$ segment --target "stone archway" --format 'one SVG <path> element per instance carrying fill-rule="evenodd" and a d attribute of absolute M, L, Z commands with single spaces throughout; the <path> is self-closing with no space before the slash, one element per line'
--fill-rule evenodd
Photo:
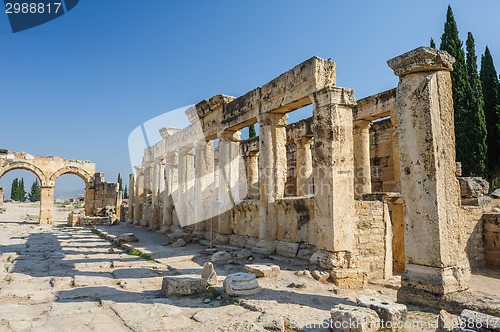
<path fill-rule="evenodd" d="M 95 172 L 95 164 L 88 161 L 70 160 L 60 157 L 38 156 L 33 156 L 23 152 L 9 152 L 0 154 L 0 178 L 9 171 L 17 169 L 24 169 L 33 172 L 40 179 L 40 209 L 39 224 L 51 224 L 53 220 L 54 192 L 54 187 L 56 179 L 63 174 L 75 174 L 84 180 L 86 187 L 86 199 L 88 194 L 90 185 Z"/>

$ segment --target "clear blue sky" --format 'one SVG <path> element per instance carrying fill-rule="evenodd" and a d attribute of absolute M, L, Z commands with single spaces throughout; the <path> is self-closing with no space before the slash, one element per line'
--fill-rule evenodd
<path fill-rule="evenodd" d="M 428 45 L 432 36 L 439 47 L 448 3 L 452 5 L 462 38 L 470 31 L 475 35 L 478 58 L 488 43 L 498 68 L 500 65 L 500 2 L 496 0 L 470 1 L 445 1 L 433 0 L 411 1 L 298 1 L 292 0 L 248 1 L 81 0 L 78 6 L 67 14 L 51 22 L 24 32 L 12 34 L 6 15 L 0 11 L 0 148 L 40 155 L 60 155 L 68 158 L 93 160 L 109 181 L 115 181 L 118 172 L 124 175 L 130 173 L 127 143 L 129 133 L 143 122 L 170 110 L 194 103 L 219 93 L 238 96 L 268 81 L 314 55 L 331 59 L 337 63 L 337 85 L 355 89 L 356 97 L 360 98 L 395 87 L 398 81 L 386 64 L 388 59 L 422 45 Z M 83 182 L 75 176 L 67 176 L 61 186 L 68 190 L 83 187 Z M 0 180 L 0 185 L 9 187 L 15 171 Z"/>

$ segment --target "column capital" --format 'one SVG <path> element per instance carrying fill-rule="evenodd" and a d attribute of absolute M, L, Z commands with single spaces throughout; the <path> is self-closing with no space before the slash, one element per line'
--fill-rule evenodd
<path fill-rule="evenodd" d="M 271 125 L 279 127 L 283 127 L 287 125 L 288 115 L 280 113 L 264 113 L 258 115 L 257 118 L 260 127 L 261 126 L 271 126 Z"/>
<path fill-rule="evenodd" d="M 312 137 L 308 136 L 304 136 L 294 135 L 293 138 L 293 140 L 298 149 L 301 148 L 306 148 L 304 147 L 308 144 L 310 144 Z"/>
<path fill-rule="evenodd" d="M 222 141 L 226 141 L 239 142 L 241 138 L 241 133 L 240 131 L 224 130 L 217 133 L 217 137 Z"/>
<path fill-rule="evenodd" d="M 452 71 L 455 58 L 445 51 L 444 51 L 422 46 L 418 48 L 403 54 L 387 61 L 388 65 L 394 72 L 396 76 L 402 77 L 411 73 L 431 71 Z"/>
<path fill-rule="evenodd" d="M 354 130 L 363 130 L 370 129 L 372 122 L 368 120 L 360 119 L 362 120 L 355 120 L 353 124 L 354 126 Z"/>
<path fill-rule="evenodd" d="M 178 165 L 179 153 L 175 152 L 171 152 L 165 156 L 165 164 L 170 167 L 173 167 Z"/>
<path fill-rule="evenodd" d="M 345 88 L 334 86 L 329 86 L 314 92 L 310 97 L 314 105 L 318 107 L 334 104 L 335 105 L 341 105 L 349 107 L 353 107 L 357 104 L 356 100 L 354 96 L 354 90 L 349 88 Z"/>

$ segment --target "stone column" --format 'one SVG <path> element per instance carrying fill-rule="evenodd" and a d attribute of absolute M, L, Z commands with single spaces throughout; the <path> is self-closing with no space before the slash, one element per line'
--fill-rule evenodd
<path fill-rule="evenodd" d="M 269 254 L 275 251 L 276 245 L 277 227 L 277 223 L 274 206 L 274 202 L 278 199 L 283 197 L 287 174 L 286 143 L 286 127 L 288 115 L 284 114 L 277 114 L 268 113 L 258 116 L 259 128 L 259 172 L 260 194 L 259 219 L 260 229 L 260 241 L 253 250 L 258 253 Z"/>
<path fill-rule="evenodd" d="M 353 90 L 339 87 L 326 87 L 314 93 L 312 99 L 314 105 L 313 112 L 313 130 L 315 134 L 314 159 L 315 208 L 316 244 L 318 251 L 311 257 L 311 261 L 328 269 L 353 267 L 355 262 L 353 258 L 354 242 L 354 173 L 353 150 L 353 118 L 352 109 L 356 104 Z"/>
<path fill-rule="evenodd" d="M 54 195 L 54 186 L 40 186 L 40 209 L 39 224 L 52 224 L 53 220 Z"/>
<path fill-rule="evenodd" d="M 313 168 L 312 163 L 311 144 L 310 146 L 311 138 L 306 136 L 301 137 L 295 137 L 294 140 L 296 147 L 296 192 L 297 196 L 302 196 L 312 194 L 312 181 L 310 181 L 312 177 L 312 170 Z"/>
<path fill-rule="evenodd" d="M 173 197 L 174 193 L 178 188 L 178 160 L 179 160 L 177 152 L 171 152 L 167 154 L 165 161 L 165 188 L 163 198 L 163 218 L 161 230 L 163 232 L 168 232 L 174 223 L 174 204 Z"/>
<path fill-rule="evenodd" d="M 159 227 L 159 208 L 158 204 L 159 200 L 159 194 L 160 172 L 160 160 L 156 158 L 153 162 L 152 171 L 152 200 L 151 204 L 152 214 L 151 221 L 149 226 L 151 230 L 157 230 Z"/>
<path fill-rule="evenodd" d="M 247 194 L 248 199 L 254 200 L 259 198 L 259 190 L 258 167 L 258 161 L 259 151 L 248 151 L 244 154 L 246 169 L 246 177 L 247 181 L 248 195 Z"/>
<path fill-rule="evenodd" d="M 194 186 L 195 192 L 195 230 L 205 230 L 206 228 L 205 221 L 210 217 L 212 198 L 212 191 L 214 188 L 214 159 L 211 141 L 202 140 L 197 142 L 195 146 L 195 155 L 194 159 L 195 163 L 195 182 Z"/>
<path fill-rule="evenodd" d="M 231 234 L 231 221 L 229 212 L 233 205 L 238 203 L 240 195 L 239 190 L 239 167 L 238 158 L 240 151 L 240 145 L 241 131 L 228 131 L 218 132 L 219 144 L 219 162 L 218 164 L 219 168 L 218 201 L 221 202 L 221 211 L 223 211 L 218 217 L 218 232 L 221 234 L 227 235 Z"/>
<path fill-rule="evenodd" d="M 400 154 L 401 188 L 404 201 L 405 225 L 405 246 L 408 263 L 402 277 L 402 287 L 398 293 L 398 299 L 417 301 L 420 295 L 425 297 L 427 293 L 444 294 L 467 289 L 470 271 L 464 250 L 464 225 L 459 212 L 460 206 L 460 188 L 456 177 L 454 123 L 454 115 L 452 95 L 452 85 L 450 73 L 455 59 L 447 53 L 426 47 L 421 47 L 388 61 L 389 65 L 400 78 L 397 93 L 398 130 Z"/>
<path fill-rule="evenodd" d="M 150 225 L 152 216 L 152 171 L 153 167 L 152 162 L 144 162 L 143 171 L 144 169 L 143 184 L 144 188 L 143 193 L 143 201 L 142 216 L 140 224 L 141 226 L 145 227 Z"/>
<path fill-rule="evenodd" d="M 129 190 L 128 195 L 129 193 L 128 202 L 128 216 L 127 223 L 133 223 L 133 219 L 135 206 L 135 190 L 136 174 L 130 174 L 129 177 Z"/>
<path fill-rule="evenodd" d="M 133 221 L 134 219 L 134 224 L 139 224 L 142 218 L 142 211 L 144 202 L 144 175 L 142 167 L 135 167 L 136 169 L 135 195 L 134 210 Z"/>
<path fill-rule="evenodd" d="M 354 193 L 356 199 L 362 199 L 362 195 L 365 194 L 371 193 L 372 189 L 371 182 L 370 150 L 370 133 L 371 121 L 363 120 L 354 121 L 354 186 L 355 190 Z"/>

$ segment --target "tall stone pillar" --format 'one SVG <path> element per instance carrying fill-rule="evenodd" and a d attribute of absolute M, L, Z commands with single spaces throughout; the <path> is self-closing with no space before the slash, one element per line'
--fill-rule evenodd
<path fill-rule="evenodd" d="M 39 224 L 52 224 L 53 220 L 54 195 L 54 186 L 40 186 L 40 209 Z"/>
<path fill-rule="evenodd" d="M 143 193 L 143 199 L 142 216 L 140 224 L 141 226 L 146 227 L 150 225 L 152 217 L 152 183 L 153 165 L 151 161 L 149 161 L 144 163 L 143 170 L 144 170 L 143 183 L 144 188 Z"/>
<path fill-rule="evenodd" d="M 135 206 L 135 190 L 136 174 L 130 174 L 129 177 L 128 207 L 128 216 L 127 223 L 133 223 L 133 219 Z"/>
<path fill-rule="evenodd" d="M 159 225 L 160 221 L 159 218 L 159 195 L 160 173 L 160 164 L 161 160 L 156 159 L 153 161 L 152 172 L 152 200 L 151 204 L 152 214 L 151 221 L 149 226 L 151 230 L 155 230 L 159 229 Z"/>
<path fill-rule="evenodd" d="M 201 140 L 196 143 L 195 148 L 195 155 L 194 159 L 195 163 L 195 182 L 194 186 L 195 192 L 195 230 L 205 230 L 206 228 L 205 221 L 211 216 L 210 214 L 212 202 L 212 191 L 214 188 L 214 159 L 212 146 L 210 141 Z"/>
<path fill-rule="evenodd" d="M 363 194 L 371 193 L 372 189 L 371 182 L 370 150 L 370 133 L 371 121 L 363 120 L 354 121 L 354 186 L 355 190 L 354 194 L 356 199 L 361 199 Z"/>
<path fill-rule="evenodd" d="M 277 226 L 274 204 L 276 200 L 283 197 L 287 174 L 286 143 L 286 127 L 288 115 L 284 114 L 265 113 L 258 117 L 259 127 L 259 170 L 260 194 L 259 219 L 260 229 L 260 241 L 253 250 L 258 253 L 269 254 L 275 251 L 276 246 Z"/>
<path fill-rule="evenodd" d="M 258 161 L 259 151 L 247 151 L 244 155 L 245 160 L 248 195 L 247 194 L 248 199 L 254 200 L 259 198 L 259 189 L 258 166 Z"/>
<path fill-rule="evenodd" d="M 166 155 L 165 164 L 165 188 L 163 198 L 163 217 L 161 231 L 166 232 L 170 231 L 171 228 L 174 223 L 174 205 L 173 196 L 175 192 L 178 188 L 178 163 L 179 157 L 177 152 L 171 152 Z"/>
<path fill-rule="evenodd" d="M 220 204 L 222 213 L 218 217 L 218 232 L 226 235 L 231 234 L 231 224 L 230 213 L 228 213 L 233 204 L 237 204 L 240 196 L 239 177 L 239 160 L 241 131 L 224 131 L 219 133 L 218 132 L 219 144 L 219 164 L 218 162 L 219 169 L 218 200 Z"/>
<path fill-rule="evenodd" d="M 460 188 L 456 177 L 454 123 L 454 113 L 452 95 L 452 85 L 450 73 L 455 59 L 447 53 L 426 47 L 421 47 L 388 61 L 389 65 L 400 78 L 397 93 L 398 130 L 400 154 L 401 188 L 404 201 L 405 227 L 405 246 L 408 263 L 402 277 L 402 287 L 398 293 L 398 298 L 417 302 L 420 295 L 425 297 L 427 293 L 444 294 L 468 289 L 470 270 L 464 250 L 463 221 L 460 215 Z"/>
<path fill-rule="evenodd" d="M 314 93 L 312 97 L 313 105 L 313 130 L 315 134 L 314 155 L 315 166 L 313 171 L 315 188 L 315 233 L 317 252 L 311 257 L 311 261 L 328 269 L 353 267 L 355 263 L 353 252 L 354 248 L 354 182 L 353 141 L 353 116 L 352 109 L 356 104 L 353 90 L 339 87 L 326 87 Z"/>
<path fill-rule="evenodd" d="M 139 224 L 142 218 L 142 213 L 144 202 L 144 175 L 142 167 L 135 167 L 136 169 L 135 193 L 134 209 L 134 213 L 133 218 L 135 226 Z"/>
<path fill-rule="evenodd" d="M 297 196 L 309 195 L 313 193 L 312 186 L 312 171 L 313 167 L 312 164 L 311 143 L 311 138 L 306 136 L 301 137 L 295 137 L 294 141 L 296 145 L 296 190 Z"/>

